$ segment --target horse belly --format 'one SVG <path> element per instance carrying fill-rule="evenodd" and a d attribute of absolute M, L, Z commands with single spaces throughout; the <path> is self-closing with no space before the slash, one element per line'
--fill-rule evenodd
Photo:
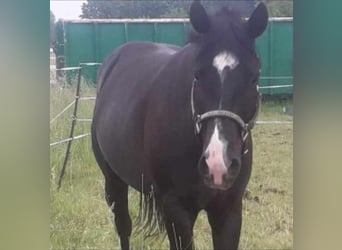
<path fill-rule="evenodd" d="M 138 62 L 133 58 L 129 59 L 122 54 L 117 62 L 112 69 L 108 69 L 110 72 L 104 82 L 101 83 L 101 89 L 97 97 L 97 101 L 94 116 L 96 137 L 103 156 L 112 170 L 128 184 L 140 191 L 148 191 L 151 184 L 151 180 L 144 152 L 144 128 L 145 116 L 144 103 L 153 83 L 153 77 L 160 68 L 162 63 L 156 60 L 152 61 L 146 66 L 141 54 Z M 130 70 L 134 67 L 139 68 L 145 68 L 141 71 L 137 70 Z M 150 53 L 145 59 L 151 57 Z"/>
<path fill-rule="evenodd" d="M 95 130 L 98 143 L 104 158 L 110 167 L 123 181 L 140 191 L 144 190 L 143 184 L 146 186 L 149 182 L 145 179 L 145 184 L 143 183 L 142 178 L 146 179 L 147 176 L 143 176 L 145 166 L 145 162 L 143 148 L 143 136 L 142 132 L 143 126 L 143 118 L 140 112 L 140 107 L 133 105 L 129 107 L 115 102 L 111 102 L 112 104 L 108 105 L 96 114 L 95 118 L 97 123 L 96 130 Z"/>

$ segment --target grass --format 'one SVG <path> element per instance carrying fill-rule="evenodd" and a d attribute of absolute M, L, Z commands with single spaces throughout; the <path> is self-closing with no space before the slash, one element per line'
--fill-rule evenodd
<path fill-rule="evenodd" d="M 109 211 L 104 198 L 104 184 L 103 177 L 95 161 L 91 148 L 90 138 L 88 137 L 73 142 L 70 156 L 61 190 L 56 192 L 58 179 L 66 149 L 66 144 L 51 147 L 50 152 L 50 231 L 51 249 L 119 249 L 119 242 L 112 224 L 113 215 Z M 253 129 L 254 147 L 254 164 L 251 178 L 243 205 L 243 223 L 239 249 L 288 249 L 293 247 L 293 171 L 292 164 L 293 130 L 291 125 L 258 125 Z M 75 90 L 70 87 L 60 87 L 60 84 L 51 85 L 50 98 L 50 120 L 73 101 Z M 195 226 L 195 243 L 197 249 L 212 249 L 211 231 L 204 212 L 202 212 L 197 219 Z M 71 123 L 72 107 L 50 125 L 50 141 L 54 142 L 68 137 Z M 282 109 L 285 102 L 270 101 L 263 104 L 259 120 L 293 120 L 288 116 L 283 114 Z M 131 241 L 132 249 L 168 249 L 168 240 L 161 237 L 157 239 L 144 239 L 139 235 L 133 233 Z M 94 101 L 80 101 L 78 118 L 91 118 Z M 138 193 L 131 189 L 129 195 L 131 216 L 133 220 L 137 217 L 139 197 Z M 89 133 L 90 123 L 78 123 L 75 130 L 75 135 Z M 95 96 L 95 90 L 85 85 L 82 88 L 81 96 Z"/>

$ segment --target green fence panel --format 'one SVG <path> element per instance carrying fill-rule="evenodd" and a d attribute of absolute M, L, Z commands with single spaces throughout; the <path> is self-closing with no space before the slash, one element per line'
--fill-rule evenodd
<path fill-rule="evenodd" d="M 272 77 L 269 83 L 270 86 L 279 85 L 287 85 L 292 84 L 293 80 L 292 78 L 293 72 L 292 74 L 293 42 L 293 37 L 292 22 L 284 21 L 278 22 L 272 22 L 270 26 L 270 44 L 269 48 L 270 52 L 270 58 L 271 74 L 268 76 Z M 269 89 L 269 94 L 285 94 L 292 90 L 290 88 L 277 88 L 273 89 Z"/>
<path fill-rule="evenodd" d="M 64 39 L 65 61 L 65 67 L 72 67 L 79 66 L 80 63 L 91 62 L 96 62 L 97 58 L 96 57 L 95 29 L 93 23 L 76 23 L 72 22 L 64 26 L 65 34 Z M 87 81 L 93 82 L 96 77 L 96 70 L 93 68 L 88 68 L 82 71 L 82 75 Z M 68 83 L 73 84 L 76 82 L 76 77 L 77 71 L 68 71 L 66 74 Z"/>
<path fill-rule="evenodd" d="M 127 37 L 127 41 L 151 41 L 151 42 L 155 41 L 155 25 L 152 23 L 125 23 L 127 31 L 126 30 Z"/>
<path fill-rule="evenodd" d="M 183 23 L 160 23 L 156 25 L 156 42 L 173 44 L 181 46 L 185 44 L 186 40 L 185 33 L 185 24 Z"/>
<path fill-rule="evenodd" d="M 69 25 L 65 25 L 65 57 L 65 62 L 67 66 L 78 66 L 80 62 L 87 62 L 96 60 L 95 53 L 95 39 L 93 27 L 92 23 L 70 23 Z"/>
<path fill-rule="evenodd" d="M 293 48 L 293 33 L 292 20 L 284 19 L 279 20 L 270 22 L 266 31 L 257 41 L 257 50 L 261 60 L 262 66 L 261 78 L 259 84 L 261 87 L 274 86 L 279 86 L 292 85 L 293 81 L 292 76 L 292 61 L 293 56 L 292 52 Z M 280 88 L 261 89 L 262 94 L 288 94 L 292 93 L 292 87 L 284 87 Z"/>
<path fill-rule="evenodd" d="M 261 77 L 259 81 L 259 86 L 263 87 L 265 86 L 269 86 L 269 81 L 266 77 L 270 76 L 271 70 L 270 60 L 269 53 L 269 35 L 270 31 L 269 26 L 268 27 L 262 36 L 258 38 L 257 42 L 256 43 L 256 47 L 257 53 L 260 59 L 262 67 L 261 68 Z M 267 91 L 261 88 L 261 91 L 264 95 Z"/>
<path fill-rule="evenodd" d="M 100 25 L 98 25 L 98 42 L 97 46 L 99 50 L 99 62 L 102 62 L 113 50 L 113 48 L 117 48 L 118 47 L 126 42 L 125 35 L 125 25 L 122 23 L 104 23 Z"/>
<path fill-rule="evenodd" d="M 69 21 L 63 22 L 64 36 L 64 44 L 60 44 L 60 48 L 64 48 L 64 67 L 78 66 L 81 62 L 101 62 L 116 48 L 128 41 L 146 41 L 168 43 L 182 46 L 187 42 L 190 25 L 187 19 L 181 20 L 128 20 L 113 20 Z M 270 21 L 266 31 L 257 41 L 257 51 L 262 63 L 262 69 L 260 83 L 261 87 L 280 85 L 290 85 L 293 83 L 292 74 L 293 27 L 291 18 L 275 18 Z M 292 87 L 286 87 L 288 88 L 260 89 L 263 94 L 292 94 Z M 86 67 L 83 76 L 91 82 L 95 83 L 97 68 Z"/>

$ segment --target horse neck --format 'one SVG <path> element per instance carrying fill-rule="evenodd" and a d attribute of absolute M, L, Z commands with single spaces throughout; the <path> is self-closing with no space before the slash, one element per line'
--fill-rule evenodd
<path fill-rule="evenodd" d="M 177 53 L 171 61 L 169 67 L 173 67 L 172 73 L 165 77 L 168 78 L 164 83 L 166 85 L 161 86 L 164 97 L 166 101 L 165 105 L 169 107 L 166 109 L 174 111 L 171 115 L 177 117 L 173 119 L 179 119 L 183 121 L 188 120 L 192 126 L 191 101 L 191 88 L 194 77 L 193 66 L 196 50 L 196 46 L 192 44 L 187 44 Z"/>
<path fill-rule="evenodd" d="M 182 93 L 189 97 L 190 97 L 190 94 L 192 82 L 194 78 L 194 73 L 193 66 L 195 55 L 197 49 L 195 45 L 190 43 L 185 46 L 174 56 L 174 60 L 172 60 L 172 63 L 175 67 L 176 71 L 173 75 L 172 78 L 174 78 L 173 82 L 170 82 L 170 84 L 174 85 L 179 93 Z"/>
<path fill-rule="evenodd" d="M 194 45 L 188 44 L 175 54 L 173 56 L 165 67 L 156 79 L 154 87 L 152 89 L 148 107 L 150 111 L 150 118 L 153 122 L 152 123 L 153 130 L 158 131 L 165 131 L 161 135 L 167 137 L 158 139 L 166 143 L 165 147 L 170 147 L 170 145 L 176 145 L 177 151 L 183 152 L 189 148 L 197 148 L 198 139 L 194 135 L 194 127 L 191 110 L 191 87 L 193 79 L 193 69 Z M 154 117 L 158 117 L 163 120 L 163 122 L 154 120 Z M 170 138 L 169 138 L 170 135 L 176 135 Z"/>

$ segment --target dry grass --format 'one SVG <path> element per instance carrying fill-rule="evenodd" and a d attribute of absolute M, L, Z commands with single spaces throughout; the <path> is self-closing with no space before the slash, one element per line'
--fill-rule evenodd
<path fill-rule="evenodd" d="M 50 179 L 51 186 L 50 227 L 51 249 L 119 249 L 119 243 L 112 222 L 112 215 L 109 211 L 104 199 L 103 182 L 103 177 L 97 166 L 91 148 L 90 137 L 73 142 L 71 155 L 61 191 L 57 192 L 56 187 L 66 148 L 65 144 L 51 148 L 50 153 L 51 174 Z M 257 125 L 253 132 L 254 142 L 254 168 L 246 197 L 244 201 L 243 216 L 243 225 L 240 245 L 240 249 L 276 249 L 293 248 L 293 176 L 292 161 L 293 131 L 291 125 Z M 73 100 L 74 88 L 61 88 L 57 85 L 51 85 L 51 119 Z M 205 214 L 201 213 L 195 225 L 195 241 L 197 249 L 212 249 L 211 232 Z M 68 137 L 72 108 L 51 125 L 51 143 Z M 151 240 L 145 239 L 138 235 L 133 234 L 131 244 L 133 249 L 168 249 L 168 241 L 161 238 Z M 280 103 L 272 102 L 263 105 L 260 120 L 292 120 L 282 113 L 282 107 Z M 80 105 L 79 118 L 90 118 L 92 114 L 93 101 L 83 101 Z M 131 215 L 134 219 L 138 213 L 138 194 L 130 189 L 130 207 Z M 76 128 L 76 134 L 89 133 L 89 123 L 79 123 Z M 93 88 L 83 87 L 82 96 L 93 96 L 95 92 Z"/>

